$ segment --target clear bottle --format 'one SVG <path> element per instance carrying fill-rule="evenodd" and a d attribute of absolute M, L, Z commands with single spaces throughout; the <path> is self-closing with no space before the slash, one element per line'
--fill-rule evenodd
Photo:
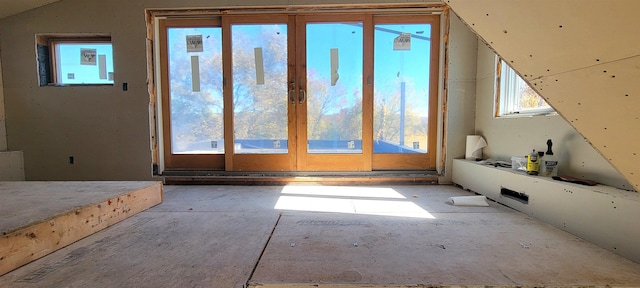
<path fill-rule="evenodd" d="M 547 150 L 545 154 L 542 159 L 541 164 L 540 171 L 541 169 L 540 175 L 548 177 L 557 176 L 558 170 L 558 161 L 552 150 L 552 146 L 553 144 L 551 139 L 548 139 L 546 145 L 547 143 Z"/>

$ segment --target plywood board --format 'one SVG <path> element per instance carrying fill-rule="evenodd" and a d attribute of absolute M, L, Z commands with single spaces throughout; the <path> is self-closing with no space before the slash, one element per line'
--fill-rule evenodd
<path fill-rule="evenodd" d="M 245 284 L 278 218 L 278 211 L 273 210 L 273 202 L 280 187 L 186 186 L 166 186 L 165 202 L 70 245 L 47 256 L 0 277 L 0 287 L 138 287 L 231 287 L 238 288 Z"/>
<path fill-rule="evenodd" d="M 537 283 L 535 287 L 600 287 L 599 283 L 608 283 L 609 287 L 631 287 L 640 285 L 640 266 L 527 216 L 495 203 L 488 207 L 460 207 L 447 204 L 448 197 L 472 194 L 452 186 L 399 186 L 359 187 L 311 185 L 301 185 L 296 189 L 278 186 L 191 186 L 167 186 L 163 203 L 0 277 L 0 286 L 15 287 L 200 287 L 244 287 L 257 264 L 251 283 L 255 287 L 457 287 L 533 287 L 529 283 Z M 275 208 L 282 195 L 326 199 L 410 202 L 432 214 L 436 218 L 415 218 L 304 211 Z M 326 282 L 322 283 L 303 282 L 312 277 Z M 485 285 L 465 285 L 465 283 L 490 283 Z M 275 233 L 268 241 L 275 226 Z M 265 253 L 259 256 L 266 245 Z"/>
<path fill-rule="evenodd" d="M 529 287 L 564 287 L 598 285 L 635 285 L 640 283 L 640 265 L 608 252 L 574 236 L 493 202 L 490 207 L 460 207 L 447 204 L 448 196 L 474 195 L 460 190 L 433 188 L 393 187 L 394 191 L 410 197 L 394 201 L 410 201 L 431 214 L 433 218 L 412 218 L 397 216 L 369 216 L 350 213 L 336 213 L 284 212 L 250 282 L 250 287 L 421 287 Z M 333 190 L 327 189 L 323 199 L 329 198 Z M 376 200 L 390 200 L 380 194 Z M 590 259 L 598 259 L 598 265 L 593 265 Z"/>
<path fill-rule="evenodd" d="M 611 254 L 603 254 L 601 249 L 573 236 L 514 212 L 495 206 L 493 213 L 435 213 L 436 219 L 424 220 L 381 217 L 359 217 L 347 215 L 309 214 L 284 214 L 250 282 L 251 287 L 287 287 L 282 284 L 297 284 L 303 287 L 350 285 L 368 287 L 424 285 L 428 287 L 466 286 L 481 287 L 550 287 L 578 285 L 640 284 L 640 266 Z M 592 265 L 589 259 L 598 259 L 598 265 Z"/>

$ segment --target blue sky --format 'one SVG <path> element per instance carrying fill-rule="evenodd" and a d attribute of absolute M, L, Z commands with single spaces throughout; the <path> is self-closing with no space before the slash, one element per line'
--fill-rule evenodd
<path fill-rule="evenodd" d="M 114 72 L 113 61 L 113 56 L 112 45 L 108 43 L 95 44 L 59 43 L 56 52 L 58 57 L 57 61 L 59 69 L 58 74 L 59 78 L 57 83 L 64 84 L 82 84 L 87 83 L 96 84 L 110 84 L 114 82 L 109 80 L 109 72 Z M 81 65 L 81 49 L 96 49 L 96 55 L 106 55 L 106 64 L 107 79 L 100 79 L 100 73 L 99 66 L 96 58 L 96 65 Z"/>
<path fill-rule="evenodd" d="M 400 82 L 407 82 L 407 102 L 414 106 L 414 110 L 420 115 L 426 116 L 428 99 L 430 54 L 430 40 L 431 28 L 429 24 L 384 24 L 376 26 L 374 37 L 375 41 L 374 56 L 374 81 L 377 98 L 390 98 L 400 90 Z M 347 88 L 347 100 L 349 105 L 358 100 L 351 95 L 355 91 L 362 91 L 362 40 L 362 23 L 308 23 L 307 28 L 307 37 L 306 41 L 308 57 L 307 62 L 308 73 L 314 72 L 320 78 L 330 81 L 331 73 L 330 50 L 338 47 L 339 59 L 339 84 Z M 216 35 L 220 28 L 180 28 L 170 30 L 169 37 L 170 43 L 184 43 L 185 30 L 188 34 Z M 285 24 L 266 24 L 244 26 L 242 31 L 262 34 L 261 27 L 269 26 L 268 31 L 280 31 L 281 35 L 286 35 L 287 28 Z M 400 33 L 412 33 L 411 49 L 402 51 L 393 49 L 394 40 Z M 205 54 L 207 49 L 207 43 L 205 39 Z"/>

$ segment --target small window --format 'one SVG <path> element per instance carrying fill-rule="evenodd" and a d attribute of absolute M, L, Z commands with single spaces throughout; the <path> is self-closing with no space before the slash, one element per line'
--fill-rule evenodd
<path fill-rule="evenodd" d="M 496 114 L 497 117 L 503 116 L 530 115 L 539 115 L 553 113 L 554 111 L 540 95 L 534 90 L 508 65 L 502 60 L 498 58 L 497 65 L 497 82 L 496 86 L 498 89 L 497 97 Z"/>
<path fill-rule="evenodd" d="M 39 76 L 41 86 L 52 85 L 114 85 L 114 80 L 113 51 L 110 37 L 67 37 L 63 38 L 53 37 L 49 37 L 40 35 L 37 48 L 38 52 Z"/>

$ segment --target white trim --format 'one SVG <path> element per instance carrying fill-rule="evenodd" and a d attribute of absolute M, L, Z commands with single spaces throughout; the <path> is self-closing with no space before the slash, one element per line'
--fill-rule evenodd
<path fill-rule="evenodd" d="M 497 93 L 496 101 L 499 101 L 499 111 L 494 114 L 498 117 L 515 117 L 524 116 L 549 115 L 556 112 L 552 107 L 544 107 L 524 108 L 520 107 L 520 92 L 527 83 L 503 60 L 496 56 L 496 68 L 500 60 L 502 61 L 500 75 L 496 75 L 496 82 L 499 78 L 499 88 L 497 84 L 495 89 L 499 89 L 499 93 Z M 546 102 L 546 101 L 540 96 L 541 100 Z"/>

